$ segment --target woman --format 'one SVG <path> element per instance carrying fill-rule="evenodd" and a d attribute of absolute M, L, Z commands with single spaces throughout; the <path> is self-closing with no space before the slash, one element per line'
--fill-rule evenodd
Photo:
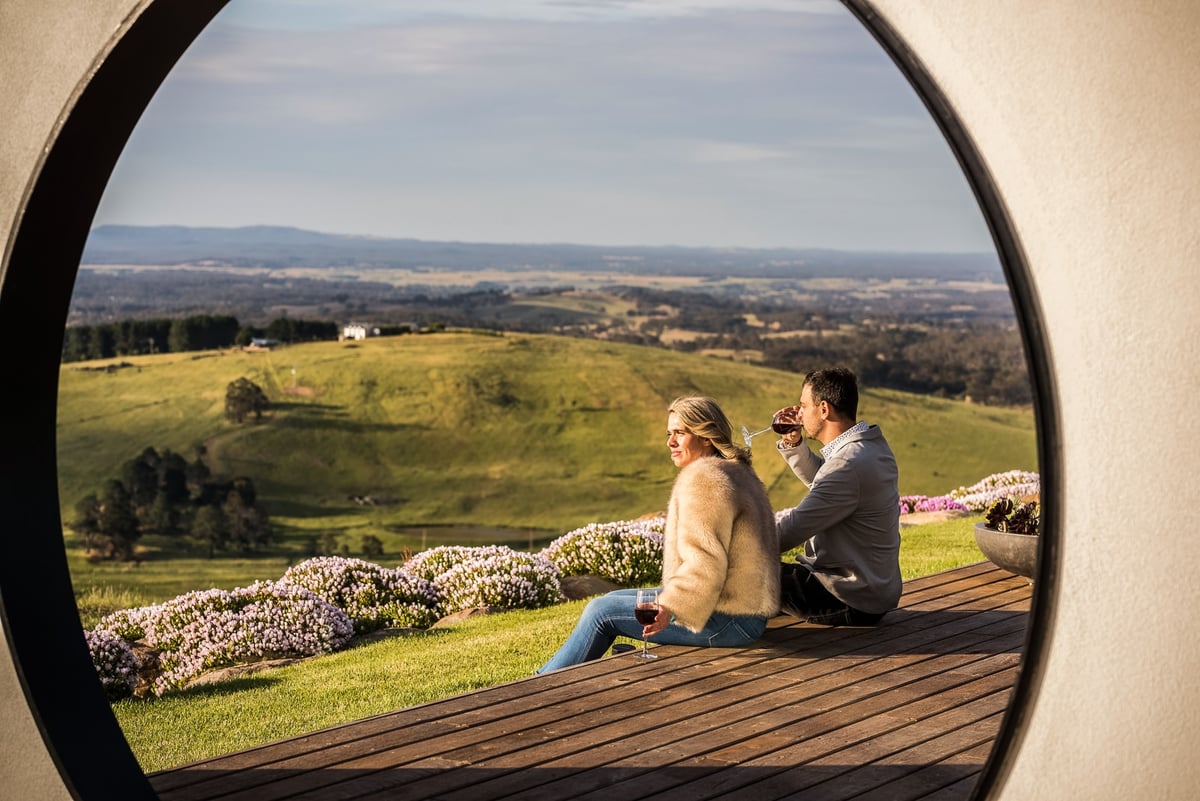
<path fill-rule="evenodd" d="M 778 542 L 774 514 L 765 490 L 750 464 L 750 450 L 733 444 L 731 423 L 715 401 L 700 396 L 676 399 L 668 409 L 667 442 L 672 461 L 679 470 L 669 501 L 663 543 L 663 575 L 659 598 L 660 610 L 654 622 L 644 626 L 634 620 L 635 589 L 618 590 L 590 600 L 570 637 L 538 673 L 593 660 L 604 654 L 618 635 L 646 638 L 662 644 L 728 647 L 747 645 L 763 634 L 767 619 L 778 612 L 779 594 Z"/>

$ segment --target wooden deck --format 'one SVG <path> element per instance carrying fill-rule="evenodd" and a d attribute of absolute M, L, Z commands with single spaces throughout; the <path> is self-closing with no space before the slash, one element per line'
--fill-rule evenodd
<path fill-rule="evenodd" d="M 1029 583 L 986 562 L 907 582 L 900 607 L 875 628 L 821 627 L 778 616 L 762 640 L 744 649 L 657 647 L 659 659 L 647 662 L 623 655 L 403 710 L 148 776 L 162 801 L 241 801 L 365 799 L 672 799 L 873 799 L 967 800 L 997 732 L 1019 669 L 1031 594 Z"/>

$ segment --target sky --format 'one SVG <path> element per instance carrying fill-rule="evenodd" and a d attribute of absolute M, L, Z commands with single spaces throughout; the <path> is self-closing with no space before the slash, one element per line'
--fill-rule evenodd
<path fill-rule="evenodd" d="M 142 117 L 114 171 L 93 224 L 221 226 L 284 225 L 331 233 L 453 241 L 951 252 L 995 251 L 979 207 L 942 133 L 898 69 L 858 20 L 832 0 L 232 0 L 181 58 Z"/>

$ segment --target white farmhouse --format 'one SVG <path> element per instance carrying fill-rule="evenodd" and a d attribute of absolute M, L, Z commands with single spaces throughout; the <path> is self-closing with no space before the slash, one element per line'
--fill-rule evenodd
<path fill-rule="evenodd" d="M 341 340 L 361 340 L 365 339 L 369 336 L 380 336 L 380 329 L 363 323 L 351 322 L 345 325 L 342 332 Z"/>

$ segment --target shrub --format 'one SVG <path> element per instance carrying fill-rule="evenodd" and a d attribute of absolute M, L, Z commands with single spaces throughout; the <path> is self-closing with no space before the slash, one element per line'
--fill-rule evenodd
<path fill-rule="evenodd" d="M 518 552 L 503 546 L 487 546 L 479 548 L 466 548 L 464 558 L 436 577 L 436 582 L 443 593 L 445 609 L 449 612 L 484 606 L 505 610 L 539 608 L 562 602 L 564 598 L 559 581 L 559 569 L 544 556 Z"/>
<path fill-rule="evenodd" d="M 332 556 L 309 559 L 289 568 L 279 581 L 284 584 L 305 588 L 343 611 L 352 619 L 356 633 L 364 633 L 387 627 L 427 628 L 441 616 L 441 594 L 431 581 L 411 574 L 401 569 L 390 569 L 359 559 Z"/>
<path fill-rule="evenodd" d="M 258 582 L 250 586 L 229 591 L 215 589 L 188 593 L 161 604 L 118 612 L 103 619 L 95 629 L 128 640 L 139 640 L 159 651 L 158 666 L 162 673 L 154 680 L 153 692 L 158 695 L 182 686 L 206 670 L 233 664 L 290 656 L 306 656 L 330 652 L 345 645 L 353 634 L 353 625 L 347 614 L 307 589 L 271 582 Z"/>
<path fill-rule="evenodd" d="M 943 511 L 969 511 L 965 505 L 948 495 L 931 497 L 920 495 L 909 495 L 900 497 L 900 514 L 907 514 L 918 512 Z"/>
<path fill-rule="evenodd" d="M 974 512 L 983 512 L 992 504 L 999 500 L 1012 496 L 1028 496 L 1040 494 L 1040 475 L 1035 472 L 1013 470 L 991 475 L 969 487 L 961 487 L 949 493 L 949 497 L 959 502 Z"/>
<path fill-rule="evenodd" d="M 128 642 L 119 636 L 105 630 L 85 631 L 85 636 L 93 664 L 96 668 L 103 691 L 110 701 L 129 697 L 138 683 L 138 662 Z"/>
<path fill-rule="evenodd" d="M 440 576 L 467 559 L 480 559 L 495 556 L 503 556 L 513 552 L 506 546 L 440 546 L 415 554 L 400 568 L 411 574 L 436 583 Z"/>
<path fill-rule="evenodd" d="M 555 564 L 563 575 L 594 575 L 624 586 L 644 586 L 660 582 L 662 573 L 664 517 L 640 520 L 595 523 L 573 530 L 554 540 L 542 551 L 542 555 Z"/>

